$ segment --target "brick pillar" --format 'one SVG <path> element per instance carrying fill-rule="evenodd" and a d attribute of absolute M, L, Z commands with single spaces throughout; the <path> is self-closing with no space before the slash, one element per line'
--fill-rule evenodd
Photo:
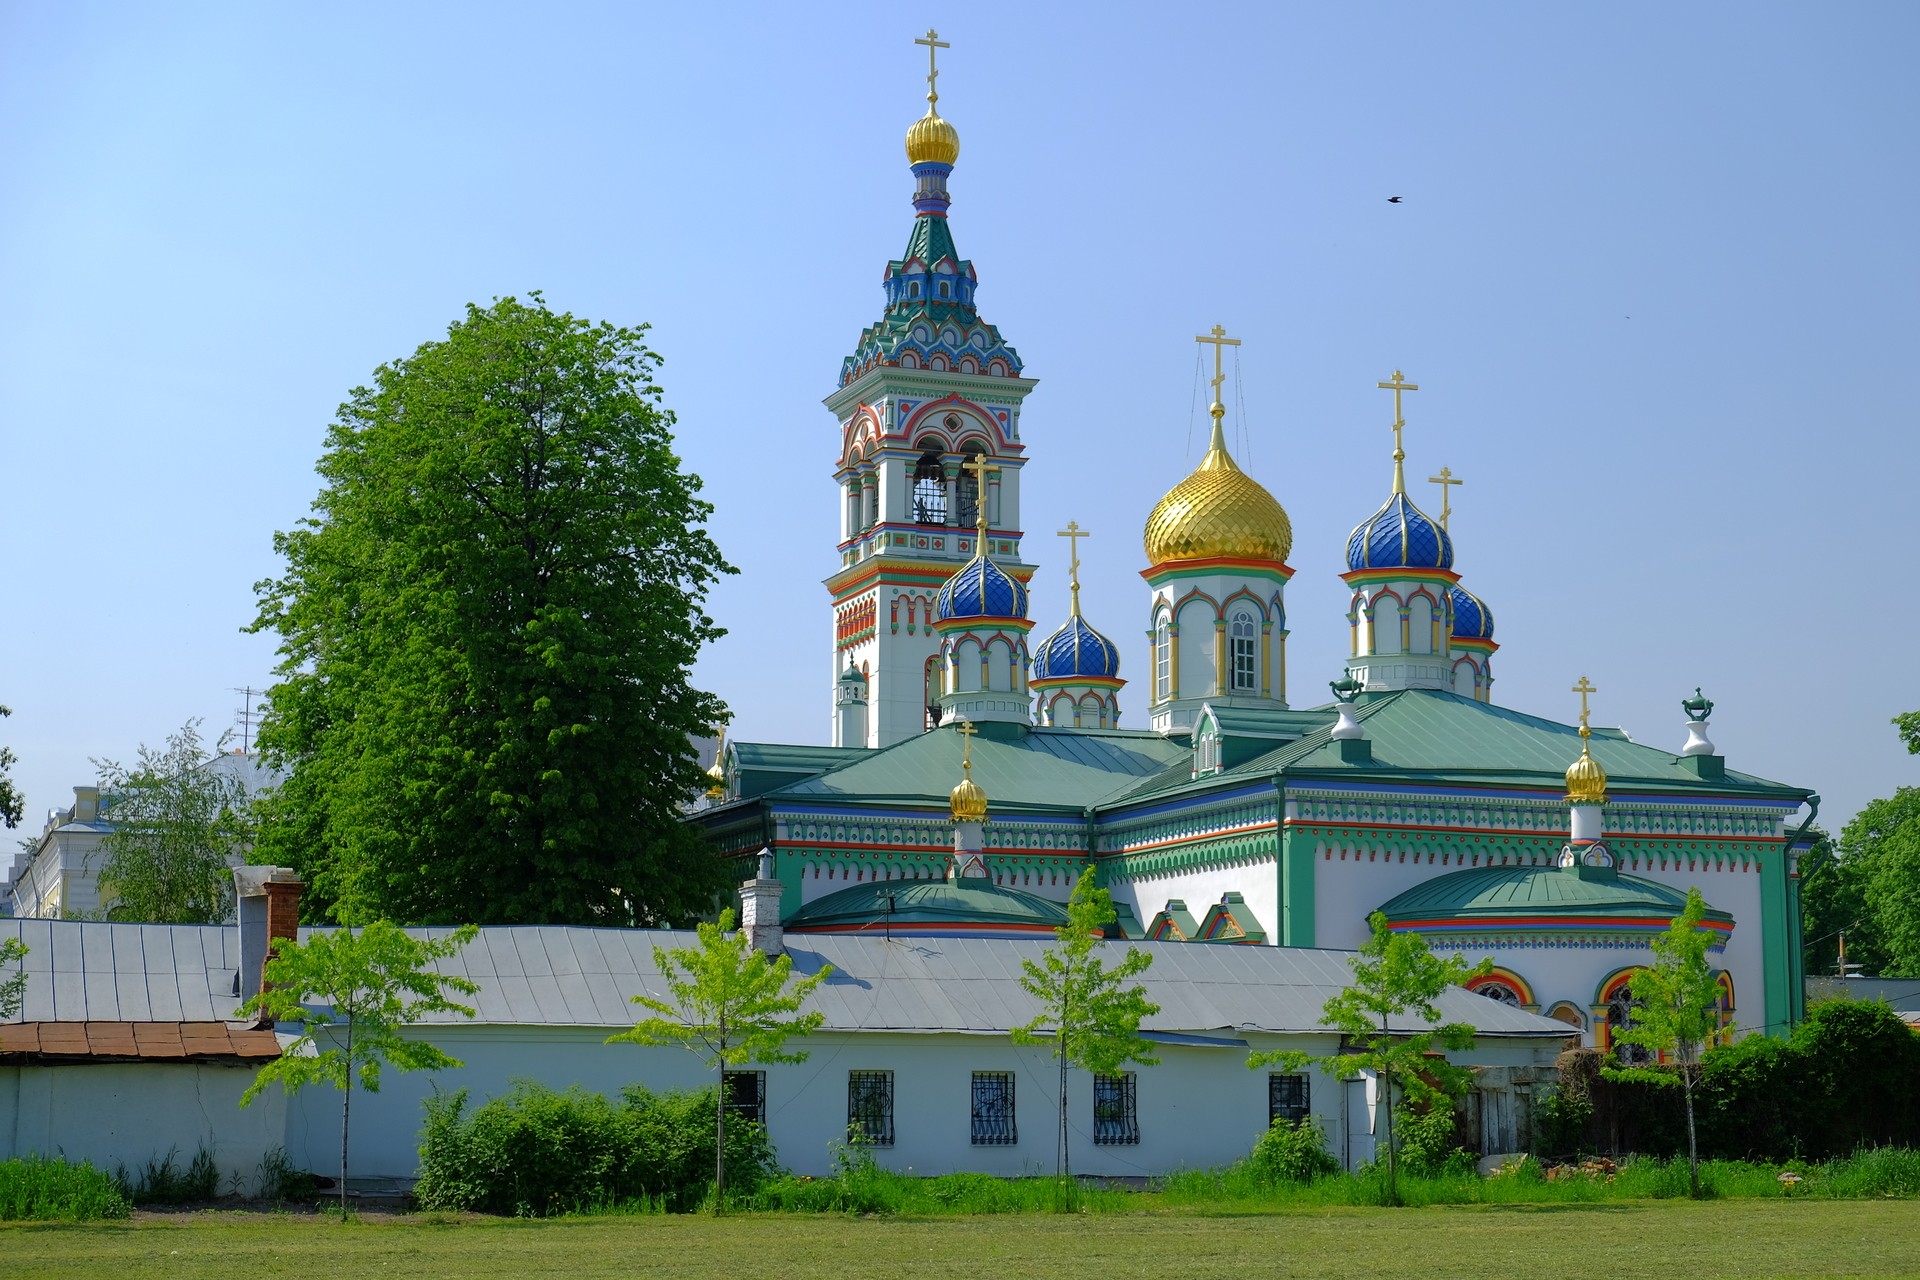
<path fill-rule="evenodd" d="M 266 899 L 266 952 L 262 964 L 261 991 L 265 993 L 272 985 L 265 980 L 264 966 L 278 954 L 278 942 L 298 942 L 298 905 L 303 882 L 289 869 L 274 867 L 260 887 Z M 274 1025 L 272 1019 L 263 1017 L 258 1024 L 265 1029 Z"/>

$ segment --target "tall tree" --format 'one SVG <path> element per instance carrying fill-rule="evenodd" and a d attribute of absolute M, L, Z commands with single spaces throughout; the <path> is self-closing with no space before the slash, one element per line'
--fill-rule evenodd
<path fill-rule="evenodd" d="M 113 824 L 99 845 L 102 859 L 98 872 L 107 919 L 171 924 L 216 923 L 231 919 L 233 912 L 232 866 L 244 861 L 253 833 L 247 782 L 221 765 L 229 734 L 209 748 L 201 737 L 197 718 L 168 736 L 162 749 L 140 744 L 137 763 L 130 768 L 106 759 L 94 761 L 108 804 L 104 815 Z"/>
<path fill-rule="evenodd" d="M 1038 962 L 1023 958 L 1020 985 L 1043 1006 L 1039 1015 L 1011 1033 L 1014 1043 L 1048 1045 L 1059 1066 L 1056 1169 L 1071 1205 L 1073 1191 L 1068 1140 L 1068 1068 L 1073 1065 L 1096 1075 L 1112 1075 L 1128 1062 L 1154 1066 L 1159 1060 L 1139 1031 L 1140 1023 L 1161 1008 L 1148 1000 L 1142 985 L 1123 985 L 1150 967 L 1153 956 L 1131 946 L 1122 960 L 1109 968 L 1105 957 L 1104 929 L 1117 918 L 1108 891 L 1095 885 L 1091 866 L 1077 880 L 1067 905 L 1067 922 L 1055 930 L 1056 942 Z"/>
<path fill-rule="evenodd" d="M 365 1091 L 378 1093 L 385 1064 L 402 1071 L 437 1070 L 463 1065 L 427 1041 L 402 1035 L 404 1027 L 438 1012 L 474 1017 L 474 1009 L 448 999 L 446 993 L 471 994 L 479 989 L 470 979 L 433 972 L 432 962 L 454 954 L 477 934 L 475 926 L 464 926 L 441 938 L 417 938 L 388 922 L 376 921 L 360 929 L 314 934 L 305 942 L 278 941 L 263 969 L 263 990 L 240 1007 L 239 1016 L 263 1015 L 277 1022 L 299 1023 L 302 1033 L 259 1072 L 239 1102 L 246 1107 L 270 1084 L 278 1081 L 289 1096 L 310 1083 L 328 1083 L 342 1092 L 340 1210 L 346 1212 L 352 1090 L 356 1080 Z"/>
<path fill-rule="evenodd" d="M 281 661 L 259 740 L 268 759 L 292 769 L 267 811 L 261 854 L 304 873 L 309 912 L 341 919 L 385 917 L 413 922 L 660 924 L 707 913 L 727 876 L 677 808 L 706 782 L 689 741 L 726 717 L 721 702 L 689 685 L 689 668 L 703 644 L 723 633 L 702 610 L 707 591 L 729 567 L 702 526 L 712 510 L 677 460 L 644 332 L 555 313 L 538 295 L 470 307 L 444 338 L 382 368 L 340 408 L 318 468 L 325 485 L 301 527 L 275 536 L 286 574 L 259 584 L 256 629 L 279 633 Z"/>
<path fill-rule="evenodd" d="M 17 756 L 9 749 L 0 745 L 0 823 L 11 829 L 17 827 L 22 818 L 24 810 L 24 799 L 6 772 L 16 762 Z M 12 715 L 9 708 L 0 705 L 0 719 Z"/>
<path fill-rule="evenodd" d="M 1376 911 L 1367 918 L 1372 936 L 1349 960 L 1353 983 L 1324 1002 L 1321 1024 L 1341 1032 L 1344 1049 L 1328 1056 L 1289 1050 L 1250 1054 L 1248 1067 L 1254 1069 L 1275 1065 L 1291 1072 L 1315 1066 L 1338 1080 L 1366 1070 L 1378 1074 L 1387 1106 L 1388 1201 L 1397 1204 L 1397 1155 L 1394 1126 L 1397 1092 L 1410 1106 L 1448 1106 L 1470 1081 L 1470 1074 L 1440 1057 L 1428 1056 L 1435 1042 L 1453 1051 L 1471 1047 L 1477 1028 L 1465 1022 L 1441 1023 L 1437 1001 L 1446 989 L 1492 971 L 1490 958 L 1473 965 L 1459 955 L 1443 958 L 1432 954 L 1419 934 L 1392 931 L 1384 914 Z"/>
<path fill-rule="evenodd" d="M 1887 963 L 1866 897 L 1867 858 L 1842 857 L 1840 847 L 1831 835 L 1817 826 L 1809 830 L 1811 845 L 1799 861 L 1804 973 L 1811 976 L 1836 974 L 1843 936 L 1848 964 L 1861 964 L 1865 973 L 1880 974 Z"/>
<path fill-rule="evenodd" d="M 734 912 L 727 908 L 716 922 L 697 925 L 698 947 L 653 950 L 654 965 L 668 985 L 669 1000 L 637 994 L 631 1000 L 655 1014 L 607 1041 L 680 1046 L 704 1057 L 707 1068 L 717 1071 L 715 1184 L 714 1213 L 724 1213 L 727 1091 L 726 1070 L 747 1063 L 796 1063 L 806 1060 L 806 1052 L 785 1050 L 786 1040 L 811 1033 L 825 1018 L 819 1011 L 798 1012 L 806 996 L 832 972 L 829 966 L 795 981 L 790 956 L 770 957 L 753 947 L 745 931 L 733 932 Z"/>
<path fill-rule="evenodd" d="M 1644 1047 L 1665 1059 L 1660 1065 L 1604 1069 L 1607 1078 L 1679 1086 L 1684 1090 L 1692 1197 L 1700 1197 L 1694 1099 L 1706 1047 L 1720 1032 L 1719 1009 L 1721 988 L 1707 956 L 1713 935 L 1702 926 L 1707 910 L 1698 888 L 1689 889 L 1683 913 L 1673 918 L 1668 929 L 1649 943 L 1655 963 L 1632 974 L 1629 988 L 1635 1004 L 1633 1022 L 1615 1032 L 1614 1040 Z"/>
<path fill-rule="evenodd" d="M 0 972 L 9 964 L 16 966 L 15 974 L 0 982 L 0 1021 L 9 1020 L 19 1013 L 24 1000 L 28 977 L 23 961 L 30 949 L 18 938 L 0 939 Z"/>

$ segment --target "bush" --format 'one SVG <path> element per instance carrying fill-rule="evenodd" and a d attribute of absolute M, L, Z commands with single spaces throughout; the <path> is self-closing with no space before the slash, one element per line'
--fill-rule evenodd
<path fill-rule="evenodd" d="M 297 1168 L 291 1161 L 283 1147 L 275 1145 L 266 1152 L 261 1161 L 257 1195 L 260 1199 L 278 1203 L 290 1200 L 304 1200 L 313 1198 L 319 1190 L 318 1180 L 311 1173 Z"/>
<path fill-rule="evenodd" d="M 715 1090 L 657 1094 L 636 1086 L 626 1089 L 618 1106 L 603 1095 L 576 1088 L 561 1093 L 530 1082 L 517 1082 L 512 1092 L 468 1113 L 466 1090 L 428 1098 L 416 1198 L 423 1208 L 534 1216 L 635 1205 L 670 1211 L 697 1209 L 710 1192 L 714 1164 Z M 734 1117 L 727 1126 L 727 1175 L 730 1194 L 750 1195 L 773 1171 L 773 1153 L 762 1126 Z"/>
<path fill-rule="evenodd" d="M 184 1169 L 177 1164 L 178 1151 L 175 1147 L 159 1160 L 149 1160 L 137 1174 L 130 1176 L 124 1165 L 116 1171 L 115 1178 L 123 1195 L 131 1202 L 151 1204 L 180 1204 L 207 1201 L 215 1198 L 219 1191 L 219 1173 L 211 1151 L 202 1145 Z"/>
<path fill-rule="evenodd" d="M 0 1220 L 84 1220 L 126 1218 L 132 1208 L 115 1179 L 86 1162 L 78 1164 L 36 1156 L 0 1161 Z"/>
<path fill-rule="evenodd" d="M 1399 1171 L 1418 1177 L 1429 1177 L 1475 1173 L 1476 1158 L 1459 1144 L 1454 1113 L 1450 1107 L 1434 1106 L 1421 1113 L 1402 1105 L 1395 1110 L 1395 1138 L 1398 1144 Z"/>
<path fill-rule="evenodd" d="M 1294 1122 L 1278 1117 L 1258 1140 L 1245 1163 L 1258 1182 L 1270 1185 L 1283 1183 L 1302 1184 L 1339 1172 L 1340 1165 L 1328 1151 L 1323 1131 L 1310 1116 Z"/>

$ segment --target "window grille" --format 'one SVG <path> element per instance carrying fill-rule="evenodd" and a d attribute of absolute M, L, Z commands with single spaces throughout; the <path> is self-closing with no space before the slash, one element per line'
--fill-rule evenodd
<path fill-rule="evenodd" d="M 1236 614 L 1231 624 L 1230 652 L 1231 656 L 1231 689 L 1241 692 L 1258 691 L 1257 664 L 1257 644 L 1258 626 L 1250 613 Z"/>
<path fill-rule="evenodd" d="M 1307 1120 L 1310 1115 L 1309 1077 L 1303 1074 L 1276 1074 L 1269 1075 L 1269 1125 L 1283 1119 L 1295 1123 Z"/>
<path fill-rule="evenodd" d="M 848 1134 L 876 1146 L 890 1146 L 894 1144 L 893 1073 L 889 1071 L 850 1071 L 848 1079 Z"/>
<path fill-rule="evenodd" d="M 725 1075 L 726 1089 L 726 1109 L 731 1116 L 742 1118 L 761 1124 L 765 1124 L 765 1071 L 727 1071 Z"/>
<path fill-rule="evenodd" d="M 1014 1078 L 1011 1072 L 974 1072 L 972 1076 L 971 1140 L 974 1145 L 1011 1145 L 1017 1142 L 1014 1101 Z"/>
<path fill-rule="evenodd" d="M 1498 980 L 1488 980 L 1472 988 L 1479 995 L 1497 1002 L 1517 1007 L 1523 1005 L 1519 992 L 1509 984 Z"/>
<path fill-rule="evenodd" d="M 1618 1032 L 1638 1026 L 1637 1012 L 1640 1004 L 1632 995 L 1630 988 L 1624 982 L 1609 998 L 1607 1008 L 1608 1044 L 1620 1064 L 1627 1067 L 1646 1066 L 1655 1062 L 1657 1056 L 1644 1045 L 1622 1041 L 1618 1037 Z"/>
<path fill-rule="evenodd" d="M 947 520 L 946 480 L 944 468 L 939 453 L 930 452 L 921 456 L 916 464 L 913 479 L 914 522 L 925 525 L 946 526 Z"/>
<path fill-rule="evenodd" d="M 1096 1145 L 1137 1145 L 1140 1140 L 1136 1100 L 1136 1077 L 1133 1072 L 1114 1075 L 1095 1075 L 1094 1080 L 1094 1117 L 1093 1140 Z"/>

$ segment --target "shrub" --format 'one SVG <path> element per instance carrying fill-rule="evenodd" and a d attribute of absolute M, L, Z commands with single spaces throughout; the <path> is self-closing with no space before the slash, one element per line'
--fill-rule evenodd
<path fill-rule="evenodd" d="M 202 1145 L 184 1169 L 177 1164 L 178 1149 L 174 1148 L 158 1160 L 149 1159 L 137 1174 L 130 1175 L 123 1165 L 116 1171 L 115 1178 L 123 1195 L 131 1202 L 153 1204 L 182 1204 L 214 1199 L 219 1193 L 219 1173 L 211 1151 Z"/>
<path fill-rule="evenodd" d="M 1257 1141 L 1246 1162 L 1250 1171 L 1259 1182 L 1269 1185 L 1284 1183 L 1308 1183 L 1339 1171 L 1339 1164 L 1328 1151 L 1323 1131 L 1310 1116 L 1295 1122 L 1277 1117 Z"/>
<path fill-rule="evenodd" d="M 311 1173 L 297 1168 L 291 1161 L 283 1147 L 276 1145 L 267 1151 L 261 1161 L 257 1195 L 260 1199 L 278 1203 L 290 1200 L 303 1200 L 313 1198 L 319 1190 L 318 1180 Z"/>
<path fill-rule="evenodd" d="M 1475 1172 L 1476 1158 L 1459 1144 L 1454 1113 L 1450 1107 L 1434 1106 L 1422 1112 L 1402 1105 L 1395 1110 L 1395 1135 L 1402 1169 L 1411 1175 L 1431 1177 Z"/>
<path fill-rule="evenodd" d="M 1571 1156 L 1583 1149 L 1587 1133 L 1594 1117 L 1594 1105 L 1591 1095 L 1581 1081 L 1563 1078 L 1559 1086 L 1537 1100 L 1532 1111 L 1532 1150 L 1536 1155 Z"/>
<path fill-rule="evenodd" d="M 714 1162 L 715 1090 L 657 1094 L 635 1086 L 624 1091 L 620 1103 L 577 1087 L 562 1093 L 531 1082 L 518 1082 L 510 1093 L 468 1112 L 466 1090 L 428 1098 L 416 1198 L 423 1208 L 538 1216 L 636 1204 L 677 1212 L 698 1208 L 710 1190 Z M 774 1156 L 762 1125 L 740 1121 L 728 1124 L 726 1162 L 730 1190 L 748 1195 L 771 1174 Z"/>
<path fill-rule="evenodd" d="M 128 1217 L 131 1207 L 115 1179 L 87 1162 L 77 1164 L 36 1156 L 0 1161 L 0 1220 L 69 1220 L 78 1221 Z"/>

